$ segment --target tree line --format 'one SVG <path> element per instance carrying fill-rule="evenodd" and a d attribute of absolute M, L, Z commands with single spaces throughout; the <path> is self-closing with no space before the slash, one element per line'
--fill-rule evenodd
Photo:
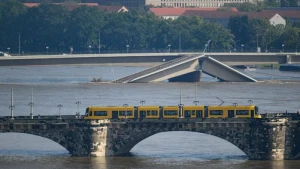
<path fill-rule="evenodd" d="M 208 40 L 212 40 L 208 49 L 213 52 L 227 52 L 236 50 L 240 50 L 242 43 L 244 50 L 255 50 L 258 37 L 258 46 L 264 47 L 268 43 L 270 49 L 274 49 L 284 43 L 286 49 L 291 48 L 296 45 L 299 35 L 299 27 L 289 25 L 285 27 L 273 27 L 266 19 L 248 19 L 246 16 L 230 18 L 228 28 L 223 27 L 220 23 L 206 21 L 199 17 L 190 17 L 184 16 L 174 20 L 166 20 L 142 9 L 133 10 L 121 13 L 102 11 L 95 7 L 82 6 L 70 11 L 63 6 L 50 3 L 43 3 L 36 7 L 28 8 L 21 3 L 15 0 L 9 0 L 0 3 L 0 50 L 15 53 L 19 53 L 19 46 L 22 53 L 28 54 L 45 52 L 54 53 L 98 53 L 99 49 L 99 39 L 101 53 L 114 52 L 125 52 L 128 50 L 131 52 L 166 52 L 170 48 L 171 51 L 202 51 Z"/>

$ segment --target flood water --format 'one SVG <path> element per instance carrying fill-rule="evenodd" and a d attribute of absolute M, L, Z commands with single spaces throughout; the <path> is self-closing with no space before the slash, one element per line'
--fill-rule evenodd
<path fill-rule="evenodd" d="M 121 84 L 99 83 L 88 83 L 94 78 L 101 78 L 105 81 L 111 81 L 147 68 L 148 67 L 138 67 L 87 65 L 73 65 L 71 66 L 24 66 L 0 67 L 0 116 L 10 116 L 10 108 L 11 90 L 13 86 L 14 94 L 15 115 L 29 115 L 30 109 L 29 104 L 31 97 L 31 92 L 33 88 L 34 115 L 58 115 L 59 111 L 57 105 L 62 104 L 61 114 L 66 115 L 74 115 L 78 108 L 75 102 L 80 101 L 79 110 L 82 114 L 87 106 L 96 105 L 102 106 L 109 105 L 121 105 L 126 104 L 135 106 L 140 105 L 140 101 L 144 100 L 146 105 L 178 105 L 180 101 L 180 89 L 182 93 L 182 104 L 191 105 L 195 99 L 203 105 L 219 105 L 221 101 L 217 97 L 223 100 L 227 106 L 237 102 L 239 105 L 248 104 L 248 100 L 252 100 L 254 104 L 260 107 L 260 113 L 295 112 L 300 109 L 300 72 L 281 72 L 277 70 L 266 70 L 262 69 L 250 70 L 240 70 L 261 82 L 255 83 L 220 83 L 214 78 L 204 75 L 201 83 L 171 83 L 165 82 L 141 84 Z M 137 144 L 131 151 L 131 156 L 88 158 L 90 157 L 71 157 L 65 149 L 53 141 L 40 137 L 26 134 L 12 133 L 0 133 L 0 168 L 28 168 L 32 169 L 39 168 L 49 169 L 54 168 L 70 168 L 74 169 L 85 168 L 113 169 L 118 168 L 132 168 L 136 169 L 161 168 L 171 169 L 184 168 L 227 168 L 238 169 L 242 168 L 249 169 L 272 168 L 285 169 L 299 168 L 300 161 L 250 161 L 241 150 L 226 141 L 216 137 L 204 134 L 189 132 L 164 132 L 150 137 Z"/>

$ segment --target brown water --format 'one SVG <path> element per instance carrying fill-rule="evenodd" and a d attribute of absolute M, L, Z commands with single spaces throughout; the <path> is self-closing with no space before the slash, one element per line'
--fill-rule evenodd
<path fill-rule="evenodd" d="M 180 89 L 182 93 L 182 103 L 189 106 L 195 99 L 204 105 L 217 105 L 221 103 L 216 97 L 220 98 L 228 105 L 233 103 L 248 104 L 249 98 L 256 105 L 260 106 L 260 112 L 295 112 L 300 109 L 300 74 L 291 72 L 280 72 L 276 70 L 260 70 L 245 72 L 253 77 L 266 82 L 252 83 L 217 83 L 215 79 L 205 76 L 202 83 L 197 84 L 197 93 L 194 83 L 168 83 L 164 82 L 144 84 L 110 84 L 106 83 L 98 84 L 86 83 L 94 77 L 101 77 L 105 80 L 113 80 L 113 74 L 118 78 L 146 68 L 142 67 L 114 67 L 112 72 L 111 67 L 103 66 L 38 66 L 34 67 L 0 67 L 0 116 L 10 116 L 10 89 L 14 87 L 15 115 L 29 115 L 30 108 L 28 104 L 30 100 L 32 87 L 34 91 L 34 114 L 49 115 L 58 115 L 58 104 L 62 104 L 62 114 L 74 115 L 77 110 L 76 101 L 82 101 L 78 111 L 83 113 L 86 107 L 92 105 L 139 105 L 141 100 L 145 100 L 147 105 L 177 105 L 180 101 Z M 220 168 L 243 169 L 278 169 L 286 169 L 299 168 L 300 161 L 249 161 L 243 152 L 233 145 L 224 140 L 209 135 L 190 132 L 167 132 L 154 135 L 142 141 L 131 150 L 131 156 L 121 157 L 101 157 L 97 158 L 79 157 L 71 157 L 65 149 L 56 143 L 47 139 L 32 135 L 13 133 L 0 133 L 0 168 L 38 169 L 63 168 L 77 169 L 82 168 L 99 168 L 103 169 L 128 168 L 141 169 L 156 168 L 176 169 L 183 168 L 204 168 L 215 169 Z"/>

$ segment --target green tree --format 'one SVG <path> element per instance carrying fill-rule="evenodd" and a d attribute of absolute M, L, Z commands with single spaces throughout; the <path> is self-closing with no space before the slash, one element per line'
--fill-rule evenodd
<path fill-rule="evenodd" d="M 69 14 L 67 10 L 60 5 L 50 4 L 45 3 L 40 5 L 37 7 L 30 8 L 27 15 L 24 18 L 23 25 L 29 25 L 24 28 L 23 38 L 25 41 L 25 46 L 28 50 L 33 51 L 46 52 L 46 46 L 50 47 L 50 51 L 55 51 L 57 52 L 63 49 L 60 48 L 65 48 L 65 39 L 66 27 L 65 23 L 69 18 Z"/>
<path fill-rule="evenodd" d="M 103 26 L 105 24 L 103 19 L 105 14 L 94 7 L 81 6 L 81 7 L 75 9 L 71 12 L 69 21 L 67 23 L 66 37 L 68 40 L 66 44 L 73 47 L 74 51 L 89 50 L 89 45 L 93 48 L 98 48 L 98 36 L 99 32 Z"/>

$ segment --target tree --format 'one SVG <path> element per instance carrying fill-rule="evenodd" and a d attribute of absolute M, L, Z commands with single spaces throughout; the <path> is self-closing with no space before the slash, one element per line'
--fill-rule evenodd
<path fill-rule="evenodd" d="M 250 39 L 249 31 L 249 20 L 247 15 L 242 15 L 244 16 L 234 16 L 230 17 L 228 25 L 228 27 L 230 31 L 235 37 L 235 41 L 237 41 L 237 40 L 244 44 L 248 44 Z"/>

